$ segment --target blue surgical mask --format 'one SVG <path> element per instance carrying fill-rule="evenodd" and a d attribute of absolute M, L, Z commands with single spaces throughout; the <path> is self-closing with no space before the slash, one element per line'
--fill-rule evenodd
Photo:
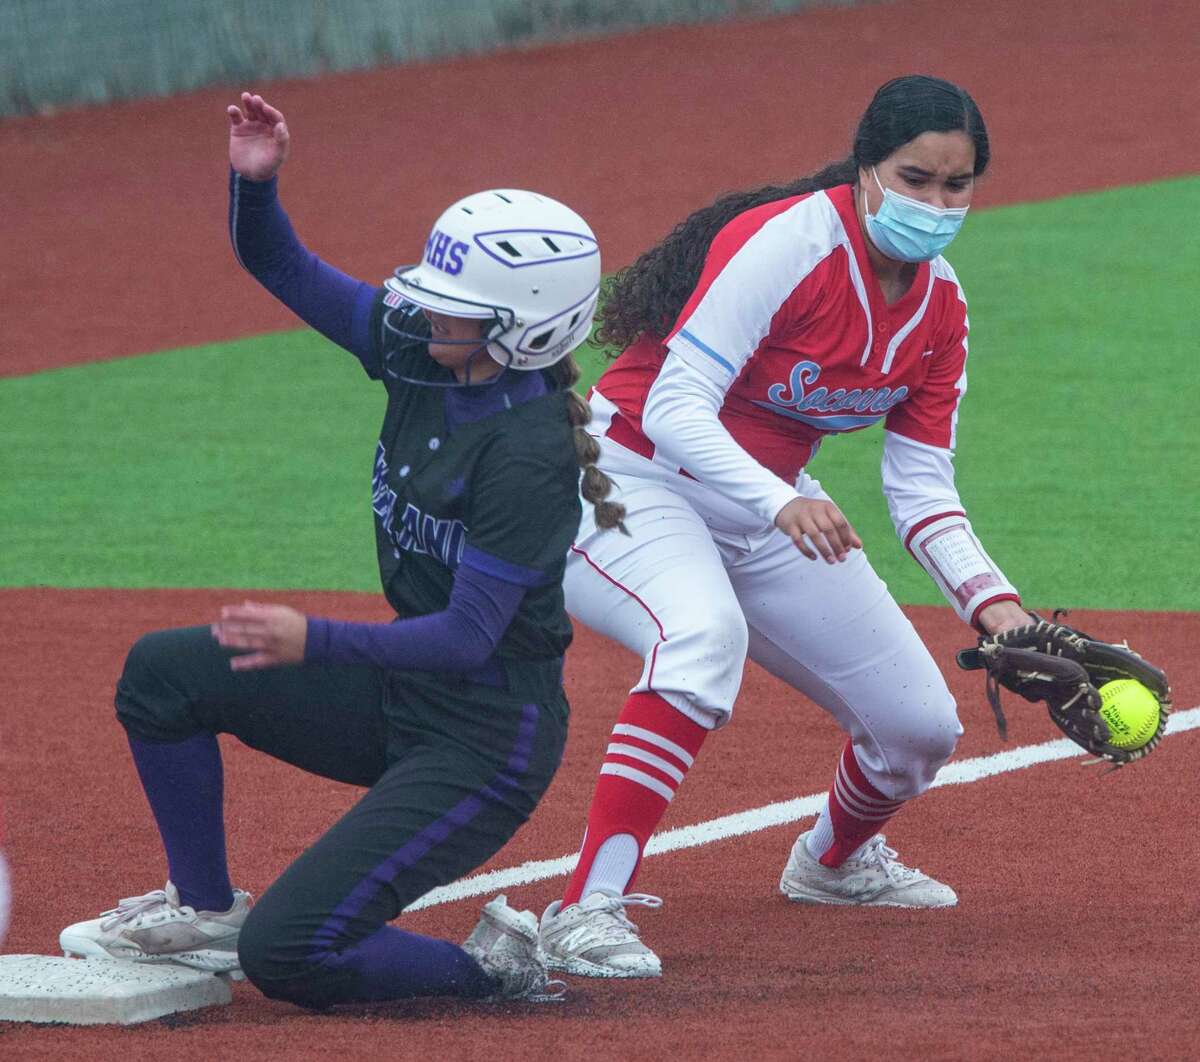
<path fill-rule="evenodd" d="M 864 188 L 864 216 L 868 235 L 880 252 L 893 259 L 908 262 L 928 261 L 938 256 L 952 241 L 959 231 L 969 208 L 938 208 L 882 187 L 873 166 L 872 174 L 883 195 L 883 200 L 875 215 L 867 214 Z"/>

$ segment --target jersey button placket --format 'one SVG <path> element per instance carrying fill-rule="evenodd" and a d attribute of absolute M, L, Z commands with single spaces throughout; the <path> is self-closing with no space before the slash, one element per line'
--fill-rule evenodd
<path fill-rule="evenodd" d="M 886 320 L 878 320 L 875 324 L 875 337 L 872 346 L 872 355 L 880 359 L 880 370 L 882 370 L 882 361 L 885 357 L 888 340 L 888 335 L 890 331 L 890 323 Z"/>

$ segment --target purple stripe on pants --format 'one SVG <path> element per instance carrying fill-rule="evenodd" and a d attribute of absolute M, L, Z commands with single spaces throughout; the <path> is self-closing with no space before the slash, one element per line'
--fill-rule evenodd
<path fill-rule="evenodd" d="M 500 771 L 481 789 L 464 798 L 439 818 L 430 823 L 374 869 L 338 906 L 313 937 L 310 961 L 321 962 L 327 958 L 348 924 L 401 872 L 416 865 L 429 851 L 446 840 L 476 817 L 488 801 L 502 799 L 502 790 L 516 788 L 518 784 L 516 777 L 525 772 L 530 762 L 538 720 L 538 705 L 524 704 L 515 742 L 504 770 Z"/>

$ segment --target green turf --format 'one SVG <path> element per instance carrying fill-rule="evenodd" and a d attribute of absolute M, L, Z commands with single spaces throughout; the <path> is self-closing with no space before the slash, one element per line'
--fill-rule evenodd
<path fill-rule="evenodd" d="M 1200 598 L 1193 520 L 1198 507 L 1198 420 L 1184 402 L 1194 376 L 1197 324 L 1194 292 L 1200 257 L 1185 220 L 1200 214 L 1200 179 L 1191 178 L 973 215 L 950 255 L 971 300 L 970 388 L 960 420 L 959 484 L 974 523 L 988 549 L 1034 605 L 1195 609 Z M 376 583 L 369 503 L 370 470 L 383 397 L 351 358 L 308 331 L 299 331 L 0 380 L 0 585 L 163 587 L 192 586 L 375 589 Z M 942 603 L 942 597 L 896 543 L 878 485 L 879 431 L 828 440 L 812 468 L 858 526 L 876 565 L 902 602 Z"/>

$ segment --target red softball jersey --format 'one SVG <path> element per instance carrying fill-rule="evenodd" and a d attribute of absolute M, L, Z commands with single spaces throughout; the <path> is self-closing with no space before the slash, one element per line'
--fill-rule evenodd
<path fill-rule="evenodd" d="M 858 430 L 884 419 L 887 430 L 931 446 L 953 450 L 958 406 L 966 389 L 967 317 L 965 298 L 952 268 L 941 258 L 918 264 L 915 279 L 904 297 L 888 307 L 870 264 L 864 237 L 856 217 L 851 184 L 772 202 L 737 215 L 713 240 L 698 284 L 668 337 L 644 337 L 625 350 L 600 379 L 595 389 L 621 411 L 607 434 L 631 449 L 650 457 L 655 447 L 641 432 L 641 415 L 668 348 L 727 391 L 719 419 L 734 440 L 761 464 L 792 484 L 827 434 Z"/>

